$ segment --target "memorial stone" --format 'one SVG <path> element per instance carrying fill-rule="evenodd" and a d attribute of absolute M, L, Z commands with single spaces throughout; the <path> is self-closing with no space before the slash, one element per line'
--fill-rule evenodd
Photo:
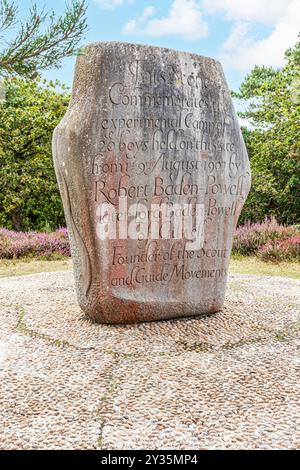
<path fill-rule="evenodd" d="M 212 313 L 221 310 L 224 300 L 232 241 L 238 218 L 250 188 L 250 170 L 248 156 L 220 62 L 209 58 L 168 49 L 117 42 L 89 44 L 77 60 L 71 100 L 67 113 L 54 132 L 53 143 L 54 162 L 70 237 L 78 301 L 83 311 L 96 321 L 102 323 L 128 323 Z"/>

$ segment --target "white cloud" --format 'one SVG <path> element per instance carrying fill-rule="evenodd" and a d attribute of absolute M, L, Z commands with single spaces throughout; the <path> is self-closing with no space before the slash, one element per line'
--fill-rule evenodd
<path fill-rule="evenodd" d="M 284 53 L 286 49 L 293 46 L 297 40 L 298 33 L 300 29 L 300 11 L 299 0 L 192 0 L 169 0 L 170 5 L 168 13 L 164 16 L 159 16 L 156 10 L 153 6 L 146 7 L 140 16 L 129 21 L 123 28 L 124 34 L 141 35 L 152 37 L 160 37 L 173 35 L 188 40 L 197 40 L 209 35 L 207 22 L 203 19 L 203 15 L 211 18 L 215 15 L 222 15 L 217 19 L 216 28 L 221 20 L 232 24 L 231 32 L 220 48 L 219 58 L 227 68 L 248 72 L 254 65 L 281 66 L 284 62 Z M 110 3 L 122 2 L 127 0 L 116 0 Z M 95 0 L 103 3 L 109 0 Z M 265 37 L 261 36 L 263 31 L 266 31 Z"/>
<path fill-rule="evenodd" d="M 238 0 L 204 0 L 204 6 L 207 12 L 212 14 L 217 13 L 224 13 L 226 18 L 234 22 L 231 33 L 223 45 L 220 58 L 225 66 L 245 72 L 249 71 L 254 65 L 281 66 L 284 62 L 284 51 L 295 44 L 300 27 L 300 9 L 298 0 L 278 0 L 274 1 L 264 0 L 253 0 L 245 2 Z M 255 23 L 268 26 L 272 30 L 265 39 L 258 39 L 255 37 L 254 30 Z"/>
<path fill-rule="evenodd" d="M 119 6 L 122 6 L 124 2 L 124 0 L 94 0 L 96 4 L 97 4 L 104 9 L 111 10 L 113 10 Z"/>
<path fill-rule="evenodd" d="M 150 18 L 155 14 L 155 9 L 152 7 L 147 7 L 141 16 L 128 22 L 123 29 L 124 33 L 136 34 L 138 35 L 142 34 L 153 37 L 159 37 L 172 35 L 176 35 L 188 40 L 195 40 L 208 36 L 208 27 L 202 17 L 202 13 L 199 2 L 192 0 L 174 0 L 171 5 L 167 16 L 160 18 Z"/>
<path fill-rule="evenodd" d="M 247 71 L 257 65 L 262 65 L 278 67 L 284 64 L 284 51 L 295 44 L 299 30 L 299 26 L 292 26 L 287 23 L 279 23 L 268 37 L 265 39 L 255 41 L 249 36 L 240 37 L 240 41 L 235 43 L 233 39 L 236 34 L 234 30 L 224 45 L 224 50 L 221 54 L 221 60 L 229 67 L 242 71 Z M 227 46 L 231 43 L 232 43 L 231 47 Z"/>
<path fill-rule="evenodd" d="M 137 34 L 137 32 L 142 32 L 141 27 L 149 18 L 149 17 L 153 16 L 155 12 L 155 8 L 153 6 L 149 6 L 147 7 L 146 7 L 141 15 L 135 19 L 128 21 L 125 25 L 123 29 L 123 33 L 128 34 Z"/>
<path fill-rule="evenodd" d="M 223 45 L 223 48 L 229 50 L 234 48 L 243 41 L 246 41 L 247 35 L 249 31 L 250 27 L 250 24 L 245 22 L 237 22 L 231 33 Z"/>
<path fill-rule="evenodd" d="M 293 2 L 290 0 L 244 0 L 245 1 L 237 0 L 204 0 L 203 4 L 206 10 L 211 13 L 216 13 L 221 12 L 225 13 L 227 18 L 233 20 L 238 20 L 255 21 L 271 25 L 280 20 L 283 12 L 288 4 Z"/>

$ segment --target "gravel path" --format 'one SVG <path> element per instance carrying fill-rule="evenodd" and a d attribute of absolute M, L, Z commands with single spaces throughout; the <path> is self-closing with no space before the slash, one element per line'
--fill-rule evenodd
<path fill-rule="evenodd" d="M 300 281 L 290 279 L 258 276 L 231 275 L 225 307 L 221 313 L 204 317 L 125 326 L 103 326 L 94 324 L 86 318 L 77 305 L 71 272 L 61 272 L 0 279 L 0 430 L 0 449 L 147 449 L 300 448 L 299 376 L 300 370 Z"/>

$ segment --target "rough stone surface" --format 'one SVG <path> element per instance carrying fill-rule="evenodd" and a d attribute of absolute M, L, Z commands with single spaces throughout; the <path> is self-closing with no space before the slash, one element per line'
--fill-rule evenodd
<path fill-rule="evenodd" d="M 86 317 L 77 304 L 72 272 L 65 272 L 0 279 L 0 449 L 256 449 L 287 449 L 300 448 L 299 418 L 300 329 L 300 281 L 280 278 L 240 275 L 230 275 L 224 309 L 214 315 L 131 325 L 97 325 Z"/>
<path fill-rule="evenodd" d="M 223 306 L 233 231 L 250 186 L 249 162 L 230 95 L 220 63 L 212 59 L 192 54 L 148 46 L 112 42 L 90 44 L 77 61 L 71 102 L 66 115 L 55 131 L 53 142 L 54 160 L 71 240 L 78 300 L 82 309 L 94 320 L 105 323 L 127 323 L 217 312 Z M 183 225 L 184 232 L 172 233 L 168 236 L 161 231 L 155 240 L 155 220 L 147 216 L 154 213 L 153 204 L 161 208 L 164 203 L 172 212 L 180 204 L 180 217 L 187 203 L 190 216 L 196 210 L 203 214 L 203 220 L 197 227 L 205 227 L 203 244 L 192 244 L 195 234 L 186 232 L 186 218 Z M 101 239 L 99 234 L 106 224 L 99 210 L 106 203 L 113 207 L 119 220 L 127 213 L 120 201 L 120 196 L 132 210 L 128 220 L 129 237 L 119 232 L 117 223 L 116 239 Z M 137 212 L 141 214 L 139 224 L 130 219 Z"/>

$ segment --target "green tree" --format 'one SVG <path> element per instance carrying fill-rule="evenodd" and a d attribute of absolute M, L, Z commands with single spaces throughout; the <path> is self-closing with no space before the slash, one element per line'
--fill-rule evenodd
<path fill-rule="evenodd" d="M 300 41 L 293 48 L 288 50 L 285 55 L 286 63 L 282 68 L 277 69 L 266 67 L 255 67 L 243 82 L 238 93 L 232 94 L 238 99 L 246 101 L 246 111 L 238 114 L 250 122 L 250 127 L 242 129 L 250 157 L 252 172 L 252 188 L 248 199 L 245 205 L 240 221 L 250 219 L 254 221 L 261 220 L 266 216 L 274 215 L 281 222 L 291 224 L 300 222 L 300 80 Z"/>
<path fill-rule="evenodd" d="M 57 83 L 41 81 L 39 77 L 42 70 L 59 67 L 63 58 L 79 53 L 78 44 L 87 28 L 86 19 L 86 0 L 74 0 L 67 6 L 64 15 L 56 17 L 53 11 L 39 10 L 36 3 L 32 4 L 27 20 L 23 22 L 19 19 L 17 4 L 12 0 L 0 0 L 0 75 L 3 79 L 0 83 L 0 225 L 19 230 L 53 228 L 64 222 L 63 212 L 52 163 L 51 150 L 52 131 L 65 113 L 69 97 L 64 86 L 61 92 L 57 91 Z"/>
<path fill-rule="evenodd" d="M 35 2 L 29 12 L 28 19 L 24 22 L 18 19 L 18 11 L 15 0 L 0 0 L 0 76 L 8 76 L 17 75 L 29 78 L 35 78 L 42 70 L 60 66 L 62 58 L 79 53 L 77 46 L 87 28 L 86 17 L 86 8 L 85 0 L 74 0 L 71 4 L 66 6 L 66 10 L 63 16 L 56 17 L 53 11 L 39 10 Z"/>
<path fill-rule="evenodd" d="M 64 223 L 63 212 L 53 167 L 51 149 L 51 142 L 53 130 L 65 113 L 69 98 L 66 88 L 62 87 L 62 91 L 57 90 L 58 83 L 47 82 L 39 80 L 35 81 L 16 78 L 4 79 L 5 97 L 0 104 L 0 226 L 21 230 L 53 228 Z"/>

